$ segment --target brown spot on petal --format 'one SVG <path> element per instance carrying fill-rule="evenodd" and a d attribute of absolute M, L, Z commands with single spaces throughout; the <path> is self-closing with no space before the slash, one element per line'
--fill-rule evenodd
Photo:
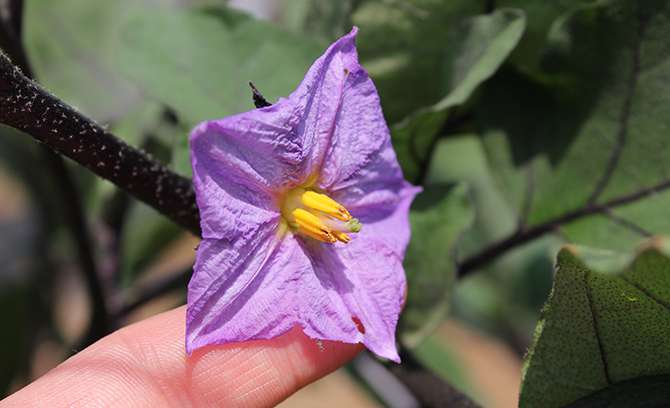
<path fill-rule="evenodd" d="M 358 330 L 361 334 L 365 334 L 365 328 L 360 319 L 356 316 L 352 316 L 352 320 L 356 326 Z"/>

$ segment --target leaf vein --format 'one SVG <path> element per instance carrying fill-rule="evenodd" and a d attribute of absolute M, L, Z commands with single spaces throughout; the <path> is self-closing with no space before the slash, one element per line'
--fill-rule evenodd
<path fill-rule="evenodd" d="M 588 277 L 588 271 L 585 270 L 583 274 L 583 282 L 586 294 L 588 300 L 588 304 L 592 319 L 592 323 L 594 328 L 594 332 L 599 351 L 604 373 L 605 379 L 608 385 L 611 385 L 613 383 L 610 376 L 606 353 L 603 345 L 599 330 L 597 314 L 593 306 L 593 300 L 591 291 L 591 287 L 589 286 L 587 281 Z"/>
<path fill-rule="evenodd" d="M 535 190 L 535 175 L 533 163 L 532 161 L 528 166 L 525 171 L 526 175 L 526 180 L 523 199 L 518 222 L 518 230 L 522 231 L 526 228 L 529 217 L 531 213 Z"/>
<path fill-rule="evenodd" d="M 613 222 L 638 234 L 646 238 L 652 237 L 653 235 L 652 233 L 636 223 L 613 213 L 609 208 L 604 211 L 604 215 Z"/>
<path fill-rule="evenodd" d="M 629 278 L 625 276 L 620 277 L 628 284 L 632 286 L 643 293 L 648 297 L 658 304 L 663 307 L 670 312 L 670 303 L 658 297 L 654 294 L 644 287 L 633 281 Z"/>
<path fill-rule="evenodd" d="M 605 170 L 587 201 L 588 206 L 595 204 L 611 180 L 619 162 L 628 137 L 628 128 L 634 94 L 637 87 L 637 83 L 640 72 L 640 51 L 642 39 L 646 25 L 644 20 L 639 20 L 637 32 L 633 49 L 631 73 L 627 83 L 626 92 L 619 116 L 618 123 L 618 129 L 615 143 L 607 163 Z"/>

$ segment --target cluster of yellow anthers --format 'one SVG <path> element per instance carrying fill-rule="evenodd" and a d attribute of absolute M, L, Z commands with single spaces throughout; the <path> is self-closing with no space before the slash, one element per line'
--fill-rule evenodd
<path fill-rule="evenodd" d="M 347 243 L 352 239 L 347 233 L 358 233 L 361 228 L 361 223 L 349 213 L 345 207 L 325 194 L 304 188 L 297 188 L 287 194 L 282 207 L 282 214 L 291 229 L 295 232 L 322 242 L 331 243 L 338 242 Z"/>

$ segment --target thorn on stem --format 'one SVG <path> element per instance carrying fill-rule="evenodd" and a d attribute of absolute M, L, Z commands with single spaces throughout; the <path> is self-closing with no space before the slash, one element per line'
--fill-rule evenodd
<path fill-rule="evenodd" d="M 249 86 L 251 87 L 252 91 L 252 95 L 254 104 L 256 108 L 261 108 L 273 105 L 265 99 L 265 98 L 259 91 L 252 82 L 249 82 Z"/>

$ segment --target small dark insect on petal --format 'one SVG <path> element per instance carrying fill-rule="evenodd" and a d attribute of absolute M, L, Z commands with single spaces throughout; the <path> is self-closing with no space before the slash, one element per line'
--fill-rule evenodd
<path fill-rule="evenodd" d="M 261 108 L 273 105 L 265 99 L 265 98 L 259 91 L 252 82 L 249 82 L 249 86 L 251 87 L 252 91 L 252 95 L 254 104 L 256 108 Z"/>

